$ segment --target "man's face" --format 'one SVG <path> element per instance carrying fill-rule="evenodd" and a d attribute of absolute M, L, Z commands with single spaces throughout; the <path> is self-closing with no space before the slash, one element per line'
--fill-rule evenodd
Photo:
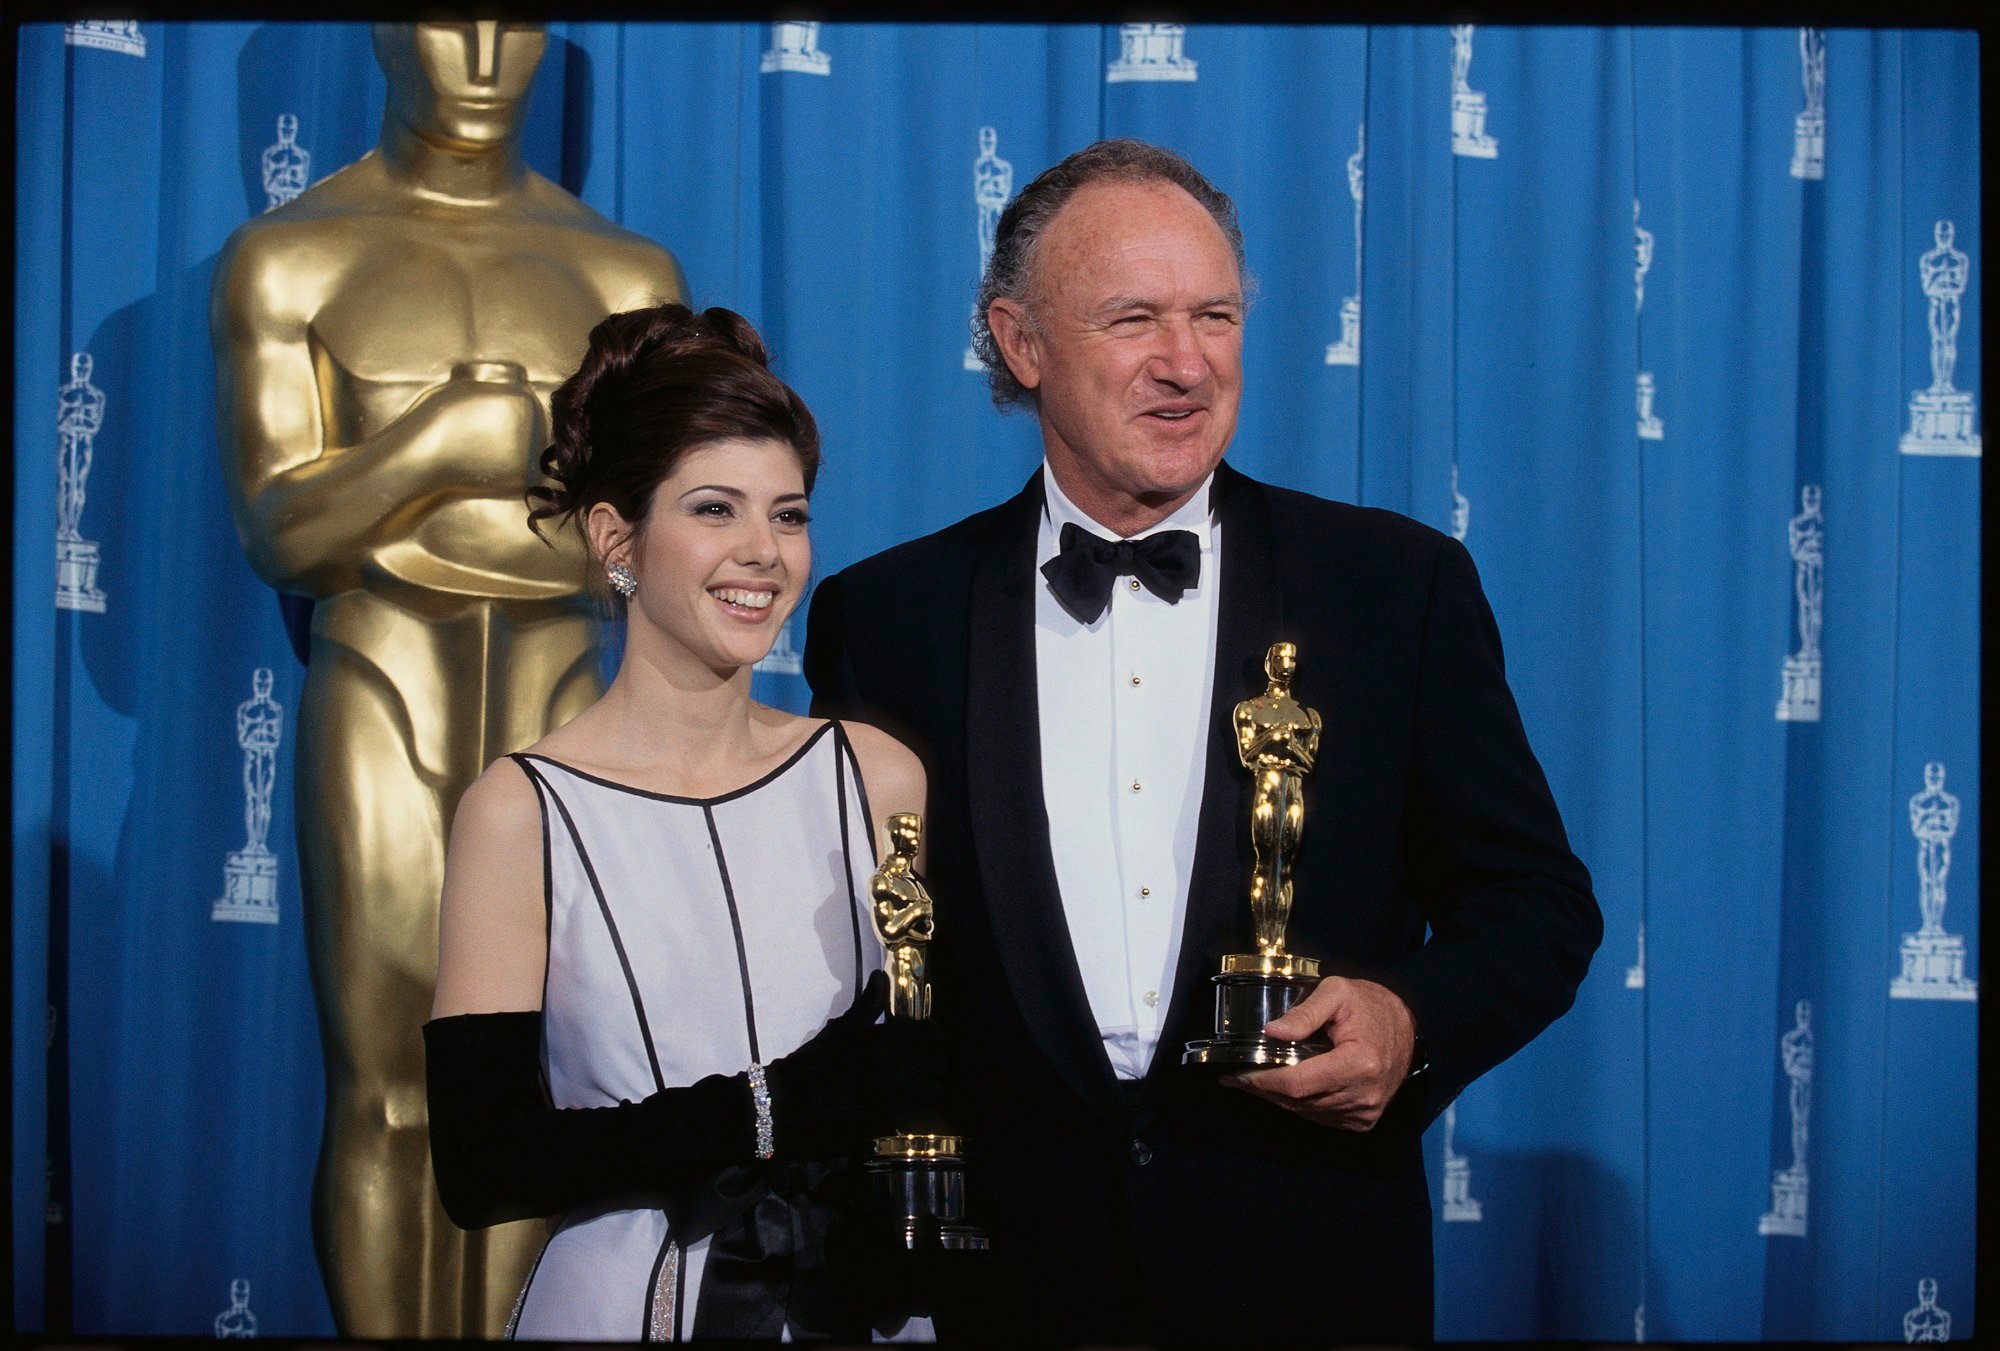
<path fill-rule="evenodd" d="M 1030 295 L 1039 329 L 1018 327 L 1018 341 L 1003 345 L 1017 380 L 1037 392 L 1045 450 L 1063 488 L 1078 505 L 1110 526 L 1174 508 L 1217 466 L 1231 440 L 1238 415 L 1244 306 L 1241 278 L 1229 242 L 1207 211 L 1184 190 L 1164 182 L 1106 181 L 1080 189 L 1047 226 L 1040 244 Z"/>
<path fill-rule="evenodd" d="M 390 103 L 399 117 L 422 137 L 474 150 L 506 140 L 525 110 L 525 96 L 546 47 L 547 31 L 539 25 L 481 21 L 375 25 L 375 52 L 388 78 Z"/>

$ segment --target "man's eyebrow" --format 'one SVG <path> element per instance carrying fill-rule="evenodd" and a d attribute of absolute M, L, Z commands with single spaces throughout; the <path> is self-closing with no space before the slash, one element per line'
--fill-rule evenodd
<path fill-rule="evenodd" d="M 1142 310 L 1152 313 L 1157 313 L 1161 307 L 1156 301 L 1140 297 L 1127 295 L 1115 295 L 1108 298 L 1096 308 L 1098 313 L 1109 313 L 1128 310 Z"/>
<path fill-rule="evenodd" d="M 1155 300 L 1138 296 L 1118 295 L 1106 299 L 1096 310 L 1099 315 L 1135 310 L 1153 314 L 1160 313 L 1165 307 Z M 1190 308 L 1194 311 L 1203 311 L 1219 307 L 1231 307 L 1242 308 L 1245 303 L 1241 291 L 1235 291 L 1202 298 L 1196 301 Z"/>

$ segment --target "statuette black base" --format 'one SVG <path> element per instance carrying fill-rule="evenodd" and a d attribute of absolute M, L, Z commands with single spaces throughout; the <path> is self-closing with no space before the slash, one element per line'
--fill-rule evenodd
<path fill-rule="evenodd" d="M 1215 1037 L 1187 1042 L 1182 1063 L 1226 1071 L 1296 1064 L 1332 1049 L 1330 1043 L 1319 1037 L 1293 1042 L 1270 1037 L 1262 1031 L 1269 1022 L 1287 1012 L 1318 984 L 1316 962 L 1311 975 L 1286 975 L 1254 971 L 1226 972 L 1212 977 L 1216 987 Z"/>
<path fill-rule="evenodd" d="M 952 1251 L 983 1251 L 989 1246 L 985 1231 L 965 1220 L 964 1166 L 956 1136 L 906 1134 L 875 1141 L 875 1155 L 864 1164 L 877 1212 L 904 1248 Z"/>

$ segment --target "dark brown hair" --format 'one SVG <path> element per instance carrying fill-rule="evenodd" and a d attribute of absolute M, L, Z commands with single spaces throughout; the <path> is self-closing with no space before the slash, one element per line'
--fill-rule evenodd
<path fill-rule="evenodd" d="M 820 458 L 819 431 L 802 398 L 770 370 L 767 350 L 753 326 L 739 314 L 717 306 L 696 314 L 683 304 L 671 303 L 609 315 L 593 329 L 580 368 L 551 396 L 553 442 L 539 459 L 544 482 L 527 489 L 530 527 L 543 537 L 542 522 L 579 519 L 596 503 L 607 502 L 636 527 L 645 519 L 655 490 L 685 454 L 701 446 L 729 439 L 776 440 L 791 447 L 800 461 L 807 493 L 812 491 Z"/>

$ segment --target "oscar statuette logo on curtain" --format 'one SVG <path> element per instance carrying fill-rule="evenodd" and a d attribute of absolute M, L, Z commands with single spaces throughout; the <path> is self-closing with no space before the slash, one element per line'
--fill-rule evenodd
<path fill-rule="evenodd" d="M 1960 799 L 1945 789 L 1946 769 L 1939 761 L 1924 765 L 1924 786 L 1908 803 L 1912 831 L 1917 841 L 1921 925 L 1918 931 L 1903 935 L 1900 971 L 1890 984 L 1890 996 L 1901 999 L 1977 1001 L 1977 982 L 1965 975 L 1965 938 L 1945 931 L 1943 922 L 1947 899 L 1946 886 L 1951 864 L 1951 843 L 1959 828 L 1961 811 Z"/>
<path fill-rule="evenodd" d="M 1497 158 L 1497 140 L 1485 131 L 1487 109 L 1485 94 L 1469 87 L 1469 74 L 1473 56 L 1473 40 L 1475 25 L 1463 24 L 1450 27 L 1453 46 L 1451 96 L 1452 152 L 1459 156 L 1490 159 Z"/>
<path fill-rule="evenodd" d="M 1811 1023 L 1811 1001 L 1800 999 L 1795 1006 L 1795 1026 L 1780 1038 L 1781 1068 L 1789 1083 L 1791 1165 L 1773 1173 L 1771 1209 L 1759 1218 L 1758 1233 L 1765 1236 L 1807 1237 L 1809 1186 L 1807 1151 L 1814 1045 Z"/>
<path fill-rule="evenodd" d="M 218 1339 L 255 1339 L 258 1335 L 258 1320 L 249 1307 L 250 1282 L 242 1277 L 232 1280 L 230 1290 L 230 1307 L 217 1314 L 213 1320 L 214 1336 Z"/>
<path fill-rule="evenodd" d="M 973 199 L 977 214 L 977 233 L 980 263 L 974 303 L 977 308 L 977 287 L 982 284 L 996 245 L 998 220 L 1013 192 L 1014 171 L 1012 164 L 997 154 L 997 128 L 982 125 L 978 131 L 978 153 L 973 164 Z M 981 372 L 986 368 L 973 346 L 968 344 L 963 354 L 962 365 L 966 371 Z"/>
<path fill-rule="evenodd" d="M 267 200 L 266 212 L 273 210 L 297 198 L 310 183 L 311 154 L 297 144 L 298 124 L 296 116 L 288 113 L 278 116 L 276 127 L 277 141 L 263 151 L 261 158 L 261 181 Z"/>
<path fill-rule="evenodd" d="M 1906 455 L 1978 457 L 1982 453 L 1981 437 L 1974 431 L 1976 405 L 1973 393 L 1956 389 L 1953 383 L 1957 358 L 1957 339 L 1962 317 L 1961 303 L 1970 278 L 1970 258 L 1954 246 L 1955 223 L 1941 218 L 1934 226 L 1934 247 L 1920 256 L 1918 267 L 1921 290 L 1927 300 L 1927 323 L 1930 340 L 1931 386 L 1914 393 L 1909 404 L 1910 427 L 1900 439 L 1900 451 Z"/>
<path fill-rule="evenodd" d="M 818 48 L 819 32 L 822 26 L 820 22 L 779 22 L 771 25 L 770 46 L 762 55 L 759 68 L 761 74 L 790 73 L 831 76 L 831 56 Z"/>
<path fill-rule="evenodd" d="M 58 516 L 56 536 L 56 608 L 74 611 L 103 614 L 108 597 L 96 586 L 100 560 L 98 544 L 79 533 L 96 438 L 105 418 L 106 397 L 92 382 L 94 360 L 88 351 L 71 355 L 71 378 L 58 391 Z"/>
<path fill-rule="evenodd" d="M 1785 659 L 1783 667 L 1783 694 L 1776 708 L 1776 719 L 1788 722 L 1819 722 L 1821 713 L 1821 633 L 1824 598 L 1824 521 L 1821 485 L 1807 483 L 1801 487 L 1801 510 L 1789 521 L 1788 542 L 1795 573 L 1795 603 L 1800 649 Z"/>
<path fill-rule="evenodd" d="M 236 739 L 243 756 L 242 776 L 245 798 L 246 845 L 229 853 L 224 864 L 224 894 L 212 905 L 211 918 L 216 921 L 276 924 L 280 918 L 277 896 L 277 856 L 266 846 L 277 770 L 277 754 L 283 735 L 284 710 L 272 697 L 273 671 L 261 666 L 252 673 L 252 697 L 238 705 L 236 712 Z"/>
<path fill-rule="evenodd" d="M 794 629 L 799 620 L 799 614 L 795 613 L 780 630 L 771 650 L 753 666 L 756 673 L 798 676 L 803 674 L 803 654 L 794 641 Z"/>
<path fill-rule="evenodd" d="M 1936 1280 L 1928 1277 L 1920 1280 L 1918 1287 L 1918 1304 L 1903 1316 L 1903 1336 L 1906 1344 L 1948 1342 L 1951 1338 L 1952 1319 L 1950 1313 L 1937 1305 L 1938 1289 Z"/>
<path fill-rule="evenodd" d="M 1198 63 L 1183 54 L 1186 25 L 1175 23 L 1129 23 L 1119 26 L 1120 54 L 1106 66 L 1105 83 L 1144 82 L 1191 82 L 1198 79 Z"/>
<path fill-rule="evenodd" d="M 1444 1164 L 1443 1219 L 1447 1222 L 1480 1222 L 1483 1218 L 1483 1204 L 1471 1195 L 1471 1165 L 1469 1159 L 1455 1150 L 1456 1102 L 1444 1110 L 1443 1160 Z"/>
<path fill-rule="evenodd" d="M 1639 370 L 1636 381 L 1637 435 L 1646 440 L 1664 440 L 1664 424 L 1654 411 L 1656 392 L 1655 377 L 1650 371 Z M 1655 248 L 1654 234 L 1639 225 L 1642 203 L 1635 197 L 1633 204 L 1633 217 L 1635 241 L 1635 317 L 1643 313 L 1645 294 L 1645 278 L 1653 264 Z"/>
<path fill-rule="evenodd" d="M 1341 337 L 1326 347 L 1325 364 L 1358 366 L 1360 361 L 1363 220 L 1366 126 L 1365 122 L 1357 125 L 1357 149 L 1346 161 L 1349 189 L 1354 205 L 1354 256 L 1355 292 L 1343 299 L 1340 310 Z"/>
<path fill-rule="evenodd" d="M 1802 180 L 1822 180 L 1824 176 L 1825 130 L 1826 38 L 1824 30 L 1806 27 L 1799 30 L 1802 81 L 1804 88 L 1805 106 L 1795 120 L 1794 150 L 1790 168 L 1791 175 Z"/>
<path fill-rule="evenodd" d="M 118 53 L 143 59 L 147 52 L 147 41 L 136 20 L 86 20 L 69 23 L 65 27 L 64 41 L 69 45 Z"/>

